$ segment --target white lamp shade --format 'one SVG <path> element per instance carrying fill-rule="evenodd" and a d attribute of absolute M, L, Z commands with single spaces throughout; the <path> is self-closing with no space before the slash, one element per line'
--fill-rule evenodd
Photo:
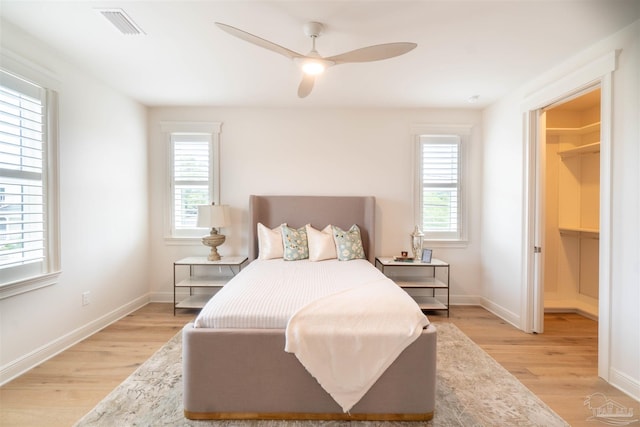
<path fill-rule="evenodd" d="M 197 227 L 206 228 L 218 228 L 230 225 L 229 205 L 198 205 Z"/>

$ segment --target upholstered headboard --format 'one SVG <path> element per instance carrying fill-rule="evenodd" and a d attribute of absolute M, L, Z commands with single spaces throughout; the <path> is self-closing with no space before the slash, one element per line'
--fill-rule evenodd
<path fill-rule="evenodd" d="M 310 223 L 314 228 L 321 229 L 330 224 L 335 225 L 345 230 L 355 224 L 360 228 L 361 236 L 367 259 L 374 264 L 375 257 L 375 197 L 371 196 L 265 196 L 251 195 L 249 206 L 249 261 L 258 257 L 257 222 L 273 229 L 285 222 L 292 227 L 298 228 Z"/>

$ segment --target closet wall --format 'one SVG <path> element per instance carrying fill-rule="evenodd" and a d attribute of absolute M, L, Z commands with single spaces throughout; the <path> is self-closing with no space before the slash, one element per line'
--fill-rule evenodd
<path fill-rule="evenodd" d="M 600 151 L 600 90 L 597 89 L 546 111 L 545 223 L 544 268 L 545 310 L 579 312 L 597 319 L 598 313 L 599 235 Z"/>

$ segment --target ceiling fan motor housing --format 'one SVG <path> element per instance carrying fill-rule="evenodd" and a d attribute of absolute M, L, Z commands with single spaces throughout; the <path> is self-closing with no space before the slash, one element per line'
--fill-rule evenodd
<path fill-rule="evenodd" d="M 316 22 L 309 22 L 304 25 L 303 30 L 305 34 L 306 35 L 310 37 L 319 37 L 322 32 L 324 27 L 322 23 Z"/>

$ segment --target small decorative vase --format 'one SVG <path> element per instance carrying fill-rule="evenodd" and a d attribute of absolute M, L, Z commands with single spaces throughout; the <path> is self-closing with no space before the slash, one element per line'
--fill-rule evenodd
<path fill-rule="evenodd" d="M 413 233 L 411 233 L 412 247 L 413 255 L 414 259 L 420 259 L 423 243 L 424 235 L 421 231 L 417 225 L 416 225 L 414 229 Z"/>

